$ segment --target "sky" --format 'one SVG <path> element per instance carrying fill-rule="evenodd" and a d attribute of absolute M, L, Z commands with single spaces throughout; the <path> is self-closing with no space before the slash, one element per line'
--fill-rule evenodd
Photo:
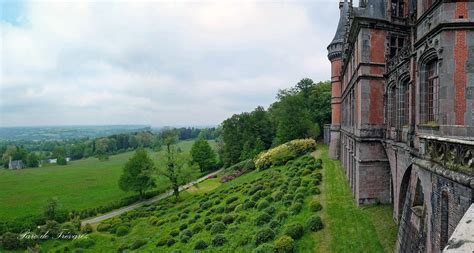
<path fill-rule="evenodd" d="M 330 80 L 330 64 L 327 58 L 327 47 L 334 35 L 339 17 L 338 0 L 270 1 L 223 0 L 215 1 L 27 1 L 0 0 L 0 126 L 76 125 L 141 124 L 156 126 L 185 126 L 216 125 L 236 113 L 252 110 L 259 105 L 267 108 L 274 100 L 278 89 L 293 87 L 301 78 L 310 78 L 316 81 Z"/>

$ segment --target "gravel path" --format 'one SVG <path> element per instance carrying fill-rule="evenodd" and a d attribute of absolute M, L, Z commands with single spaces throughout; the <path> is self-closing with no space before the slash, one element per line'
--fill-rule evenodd
<path fill-rule="evenodd" d="M 132 210 L 136 209 L 145 205 L 153 203 L 168 197 L 172 195 L 174 191 L 170 190 L 169 191 L 156 196 L 150 199 L 143 201 L 124 207 L 115 210 L 101 215 L 96 217 L 86 219 L 81 222 L 81 226 L 88 224 L 92 224 L 100 222 L 119 215 Z M 220 172 L 223 169 L 216 171 L 209 174 L 180 187 L 179 190 L 180 191 L 186 190 L 195 184 L 199 183 L 205 180 L 210 176 L 212 176 Z"/>

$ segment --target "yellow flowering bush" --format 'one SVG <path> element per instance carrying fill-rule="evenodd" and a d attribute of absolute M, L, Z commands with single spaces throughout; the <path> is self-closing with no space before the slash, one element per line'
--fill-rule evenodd
<path fill-rule="evenodd" d="M 307 153 L 307 152 L 312 151 L 316 149 L 316 141 L 313 139 L 308 138 L 306 139 L 299 139 L 293 140 L 287 143 L 287 144 L 293 152 L 295 152 L 297 156 L 300 156 Z"/>
<path fill-rule="evenodd" d="M 277 166 L 285 164 L 288 161 L 306 153 L 312 151 L 316 149 L 316 144 L 315 140 L 311 139 L 296 139 L 263 152 L 256 156 L 254 161 L 256 169 L 262 170 L 267 169 L 273 166 Z"/>

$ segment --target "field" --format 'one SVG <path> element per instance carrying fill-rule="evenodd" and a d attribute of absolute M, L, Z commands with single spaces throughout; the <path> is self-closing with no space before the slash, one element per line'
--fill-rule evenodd
<path fill-rule="evenodd" d="M 12 171 L 10 170 L 0 169 L 0 219 L 11 219 L 33 214 L 41 214 L 48 198 L 54 197 L 58 198 L 59 209 L 78 210 L 106 204 L 134 194 L 121 191 L 118 187 L 118 180 L 122 172 L 122 168 L 126 161 L 132 156 L 134 152 L 127 152 L 111 156 L 108 161 L 100 161 L 96 158 L 90 158 L 71 162 L 65 166 L 52 165 L 36 168 Z M 163 164 L 164 152 L 148 152 L 157 165 Z M 177 144 L 184 154 L 188 154 L 193 141 L 183 141 Z M 168 186 L 167 180 L 160 178 L 157 183 L 157 190 L 165 190 Z"/>
<path fill-rule="evenodd" d="M 131 250 L 137 250 L 147 252 L 195 252 L 199 244 L 204 248 L 203 252 L 271 252 L 256 250 L 265 245 L 271 248 L 280 245 L 276 242 L 285 235 L 291 235 L 295 240 L 295 252 L 393 252 L 396 235 L 396 227 L 391 218 L 391 207 L 384 205 L 356 208 L 339 162 L 327 159 L 327 147 L 321 145 L 315 155 L 323 159 L 323 169 L 308 169 L 312 163 L 306 160 L 300 165 L 281 166 L 262 171 L 254 171 L 243 175 L 228 183 L 220 184 L 217 179 L 206 180 L 197 187 L 184 192 L 180 202 L 175 203 L 170 199 L 124 214 L 119 217 L 106 221 L 99 225 L 100 232 L 93 232 L 87 239 L 70 242 L 48 241 L 42 244 L 42 248 L 50 251 L 80 249 L 86 252 L 121 252 Z M 309 217 L 321 217 L 324 227 L 308 222 Z M 287 228 L 296 223 L 303 227 L 292 232 Z M 322 210 L 313 207 L 316 202 L 322 203 Z M 295 207 L 298 203 L 302 204 L 300 209 Z M 322 183 L 319 177 L 322 172 Z"/>

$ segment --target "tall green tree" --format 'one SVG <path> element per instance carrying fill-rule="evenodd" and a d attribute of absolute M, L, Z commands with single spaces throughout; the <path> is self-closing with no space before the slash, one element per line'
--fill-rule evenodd
<path fill-rule="evenodd" d="M 209 144 L 204 138 L 205 137 L 200 138 L 194 142 L 190 152 L 192 160 L 192 162 L 198 164 L 199 167 L 201 172 L 203 172 L 211 170 L 215 168 L 217 163 L 216 156 L 216 154 L 212 148 Z"/>
<path fill-rule="evenodd" d="M 119 180 L 119 187 L 124 191 L 133 191 L 138 192 L 141 199 L 142 199 L 146 191 L 156 186 L 154 179 L 152 175 L 155 169 L 154 163 L 148 155 L 147 151 L 143 149 L 138 149 L 125 165 L 123 169 L 123 173 Z"/>
<path fill-rule="evenodd" d="M 32 152 L 28 155 L 27 160 L 27 166 L 30 167 L 34 168 L 35 167 L 39 167 L 39 159 L 37 155 L 33 152 Z"/>
<path fill-rule="evenodd" d="M 177 132 L 174 130 L 167 130 L 162 133 L 163 142 L 165 146 L 166 158 L 166 168 L 159 170 L 159 173 L 170 181 L 172 190 L 176 201 L 178 201 L 180 193 L 179 188 L 181 185 L 186 183 L 191 180 L 191 172 L 185 169 L 185 165 L 186 161 L 184 157 L 179 153 L 177 148 L 173 145 L 178 141 Z"/>

